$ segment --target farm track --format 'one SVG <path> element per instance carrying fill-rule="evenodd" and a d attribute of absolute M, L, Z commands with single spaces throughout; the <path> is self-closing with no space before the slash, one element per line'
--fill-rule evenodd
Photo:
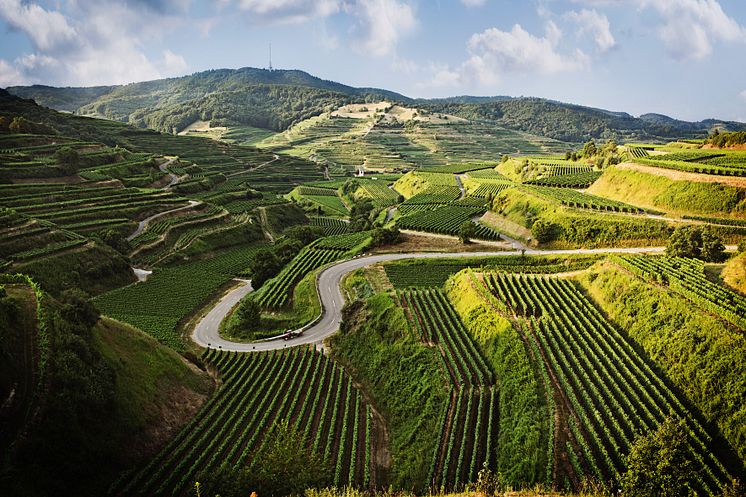
<path fill-rule="evenodd" d="M 143 232 L 150 222 L 163 216 L 184 210 L 190 209 L 197 206 L 202 204 L 202 202 L 194 200 L 189 200 L 189 205 L 161 212 L 148 217 L 138 223 L 136 230 L 130 235 L 126 239 L 130 241 Z"/>
<path fill-rule="evenodd" d="M 249 343 L 232 342 L 219 335 L 219 324 L 231 309 L 224 304 L 219 312 L 214 312 L 210 320 L 202 319 L 193 330 L 191 337 L 196 344 L 203 347 L 221 348 L 222 350 L 242 352 L 277 350 L 300 345 L 314 344 L 318 345 L 338 330 L 341 319 L 341 312 L 345 302 L 340 286 L 342 279 L 348 274 L 358 269 L 374 264 L 396 260 L 413 259 L 512 256 L 521 255 L 523 251 L 508 251 L 437 253 L 399 253 L 374 255 L 341 261 L 320 273 L 317 284 L 323 311 L 317 322 L 305 330 L 303 335 L 290 341 L 277 340 Z M 524 255 L 567 255 L 664 253 L 665 247 L 638 247 L 630 248 L 579 249 L 561 250 L 525 250 Z M 227 298 L 234 292 L 249 293 L 241 287 L 228 294 Z"/>

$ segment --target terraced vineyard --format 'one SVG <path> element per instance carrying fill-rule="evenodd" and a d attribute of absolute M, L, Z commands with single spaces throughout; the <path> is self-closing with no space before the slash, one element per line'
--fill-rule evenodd
<path fill-rule="evenodd" d="M 222 467 L 246 467 L 271 439 L 273 426 L 278 423 L 286 422 L 304 436 L 305 443 L 321 456 L 332 472 L 330 484 L 366 487 L 376 484 L 372 456 L 375 451 L 373 431 L 377 429 L 370 408 L 341 367 L 311 347 L 297 347 L 286 351 L 249 354 L 227 353 L 209 349 L 203 358 L 217 370 L 223 383 L 220 389 L 178 435 L 146 466 L 130 477 L 119 481 L 111 492 L 117 495 L 189 495 L 197 474 L 206 471 L 214 471 Z"/>
<path fill-rule="evenodd" d="M 465 221 L 470 221 L 472 217 L 485 211 L 486 207 L 459 207 L 447 205 L 431 210 L 427 210 L 417 211 L 413 213 L 402 217 L 397 220 L 397 224 L 401 229 L 405 229 L 451 235 L 456 236 L 460 227 Z M 500 238 L 499 233 L 486 226 L 476 223 L 475 222 L 476 234 L 475 238 L 490 240 L 496 240 Z"/>
<path fill-rule="evenodd" d="M 551 277 L 523 276 L 495 273 L 484 275 L 485 284 L 506 312 L 521 316 L 527 325 L 524 334 L 535 354 L 545 365 L 553 393 L 554 411 L 568 413 L 559 419 L 561 426 L 554 432 L 554 454 L 573 453 L 566 458 L 555 457 L 553 471 L 566 474 L 571 481 L 577 482 L 585 476 L 618 482 L 626 469 L 626 459 L 637 433 L 650 433 L 658 427 L 668 415 L 685 420 L 689 433 L 687 451 L 696 465 L 694 476 L 699 492 L 714 496 L 732 476 L 722 463 L 720 450 L 710 434 L 685 406 L 685 401 L 669 388 L 666 381 L 645 358 L 638 354 L 632 343 L 613 327 L 570 281 Z"/>
<path fill-rule="evenodd" d="M 326 236 L 345 234 L 349 228 L 349 223 L 337 218 L 318 216 L 310 216 L 311 226 L 312 226 L 321 228 Z"/>
<path fill-rule="evenodd" d="M 435 344 L 438 348 L 443 366 L 451 379 L 451 392 L 448 407 L 441 415 L 440 423 L 441 429 L 440 443 L 430 467 L 429 484 L 431 488 L 461 488 L 467 483 L 476 481 L 477 473 L 485 466 L 494 469 L 495 457 L 494 453 L 498 427 L 496 406 L 498 399 L 497 390 L 494 386 L 494 375 L 443 293 L 439 290 L 406 290 L 401 293 L 402 304 L 409 312 L 423 342 Z"/>
<path fill-rule="evenodd" d="M 340 257 L 347 250 L 335 248 L 327 249 L 318 247 L 318 244 L 314 244 L 301 250 L 283 269 L 277 276 L 265 284 L 257 301 L 264 309 L 279 309 L 286 305 L 290 298 L 292 290 L 297 283 L 310 272 Z"/>
<path fill-rule="evenodd" d="M 569 207 L 614 212 L 640 214 L 650 211 L 621 202 L 612 200 L 597 196 L 579 192 L 570 189 L 541 186 L 533 186 L 523 185 L 521 188 L 550 200 Z"/>
<path fill-rule="evenodd" d="M 552 258 L 536 258 L 517 256 L 500 256 L 458 261 L 437 260 L 433 261 L 404 261 L 388 263 L 383 266 L 387 277 L 391 284 L 397 289 L 442 287 L 448 278 L 466 268 L 478 268 L 491 271 L 499 270 L 509 272 L 546 274 L 581 270 L 587 268 L 597 260 L 595 257 L 585 258 L 578 258 L 572 261 Z"/>
<path fill-rule="evenodd" d="M 528 182 L 528 184 L 543 186 L 574 188 L 587 188 L 599 178 L 603 173 L 599 171 L 588 171 L 576 173 L 549 176 Z"/>
<path fill-rule="evenodd" d="M 617 256 L 613 260 L 626 269 L 648 281 L 661 284 L 667 284 L 671 289 L 687 298 L 697 305 L 741 329 L 746 331 L 746 297 L 710 281 L 704 273 L 704 263 L 696 259 L 660 257 L 632 256 Z"/>
<path fill-rule="evenodd" d="M 179 351 L 184 350 L 184 342 L 178 331 L 178 326 L 182 319 L 202 306 L 218 288 L 246 269 L 253 255 L 263 245 L 255 245 L 232 249 L 209 259 L 156 269 L 146 282 L 120 288 L 97 297 L 94 301 L 102 313 L 137 327 L 163 343 Z"/>

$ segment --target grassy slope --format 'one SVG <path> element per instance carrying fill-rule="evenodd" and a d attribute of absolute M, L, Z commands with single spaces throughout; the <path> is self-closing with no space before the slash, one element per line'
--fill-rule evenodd
<path fill-rule="evenodd" d="M 606 169 L 600 178 L 589 188 L 588 193 L 649 208 L 666 211 L 671 214 L 680 214 L 746 218 L 746 189 L 715 183 L 706 183 L 674 180 L 664 177 L 631 170 L 621 169 L 613 166 Z"/>
<path fill-rule="evenodd" d="M 481 347 L 496 372 L 499 389 L 499 407 L 498 470 L 508 483 L 517 487 L 540 482 L 546 456 L 545 445 L 542 441 L 542 432 L 547 431 L 546 414 L 537 382 L 522 340 L 509 321 L 494 311 L 472 285 L 470 272 L 462 271 L 448 280 L 445 286 L 447 295 L 469 331 Z"/>
<path fill-rule="evenodd" d="M 447 390 L 445 374 L 440 368 L 438 359 L 433 349 L 422 344 L 411 329 L 403 312 L 388 294 L 382 293 L 372 297 L 363 303 L 357 300 L 357 309 L 351 314 L 347 312 L 341 332 L 330 339 L 333 356 L 351 369 L 353 377 L 362 384 L 385 419 L 391 435 L 392 473 L 390 482 L 396 488 L 423 488 L 426 484 L 430 464 L 434 456 L 440 436 L 438 422 L 440 411 L 447 405 Z"/>
<path fill-rule="evenodd" d="M 543 199 L 526 193 L 515 188 L 509 188 L 498 195 L 493 204 L 493 210 L 510 221 L 530 229 L 534 219 L 541 219 L 553 224 L 555 229 L 556 246 L 591 246 L 630 245 L 664 245 L 668 237 L 669 226 L 666 222 L 646 218 L 639 216 L 627 216 L 619 214 L 605 214 L 582 210 L 566 208 Z"/>
<path fill-rule="evenodd" d="M 643 282 L 609 263 L 601 263 L 580 278 L 580 283 L 617 326 L 628 334 L 661 369 L 681 392 L 699 409 L 706 419 L 718 427 L 727 441 L 734 447 L 742 460 L 746 460 L 746 404 L 742 401 L 746 395 L 746 340 L 742 332 L 730 329 L 723 323 L 702 311 L 687 300 L 661 288 Z"/>
<path fill-rule="evenodd" d="M 721 276 L 726 283 L 731 287 L 744 294 L 746 294 L 746 251 L 729 260 L 722 272 Z"/>
<path fill-rule="evenodd" d="M 211 390 L 212 383 L 207 374 L 186 363 L 178 354 L 142 332 L 130 326 L 107 318 L 102 318 L 93 329 L 94 345 L 115 373 L 115 394 L 117 419 L 113 425 L 119 432 L 108 436 L 118 436 L 122 441 L 122 451 L 134 461 L 153 455 L 186 422 L 202 403 Z"/>

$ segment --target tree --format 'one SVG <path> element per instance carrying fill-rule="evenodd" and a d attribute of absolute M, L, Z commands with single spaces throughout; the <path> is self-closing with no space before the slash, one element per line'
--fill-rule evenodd
<path fill-rule="evenodd" d="M 679 257 L 698 258 L 710 262 L 722 262 L 725 258 L 724 252 L 725 248 L 721 239 L 710 230 L 692 226 L 681 226 L 676 228 L 669 239 L 668 245 L 666 249 L 666 255 L 670 257 Z"/>
<path fill-rule="evenodd" d="M 78 172 L 80 158 L 78 151 L 68 146 L 64 146 L 57 150 L 54 156 L 59 169 L 63 171 L 67 175 L 72 175 Z"/>
<path fill-rule="evenodd" d="M 701 239 L 702 246 L 701 247 L 701 258 L 706 261 L 711 262 L 723 262 L 726 258 L 725 252 L 725 247 L 721 239 L 708 229 L 704 230 L 702 230 Z"/>
<path fill-rule="evenodd" d="M 282 263 L 272 250 L 266 249 L 256 253 L 251 260 L 247 269 L 252 279 L 252 284 L 254 288 L 258 288 L 265 282 L 277 274 L 282 267 Z"/>
<path fill-rule="evenodd" d="M 9 133 L 9 129 L 10 121 L 7 117 L 4 116 L 0 116 L 0 133 Z"/>
<path fill-rule="evenodd" d="M 700 258 L 701 236 L 701 231 L 695 227 L 689 226 L 681 226 L 676 228 L 670 237 L 668 243 L 666 250 L 666 255 L 670 257 L 679 257 Z"/>
<path fill-rule="evenodd" d="M 627 458 L 627 471 L 622 478 L 622 486 L 624 495 L 639 497 L 671 497 L 691 494 L 692 490 L 689 479 L 691 475 L 696 474 L 696 468 L 689 458 L 687 429 L 682 419 L 668 417 L 655 432 L 637 437 Z"/>
<path fill-rule="evenodd" d="M 531 230 L 532 236 L 537 242 L 541 243 L 545 243 L 551 241 L 554 237 L 554 228 L 552 224 L 546 221 L 538 219 L 532 224 Z"/>
<path fill-rule="evenodd" d="M 586 143 L 585 144 L 582 151 L 582 156 L 586 158 L 594 157 L 597 153 L 597 148 L 595 143 L 592 139 Z"/>
<path fill-rule="evenodd" d="M 373 232 L 372 239 L 372 245 L 376 247 L 386 245 L 390 245 L 395 244 L 399 242 L 401 238 L 401 234 L 399 229 L 395 226 L 391 228 L 378 228 Z"/>
<path fill-rule="evenodd" d="M 471 239 L 476 235 L 476 227 L 474 223 L 470 221 L 464 221 L 459 227 L 458 231 L 458 235 L 459 239 L 462 243 L 470 243 Z"/>
<path fill-rule="evenodd" d="M 260 328 L 261 322 L 261 309 L 259 305 L 253 298 L 249 297 L 241 301 L 234 314 L 233 320 L 231 324 L 231 331 L 233 335 L 241 337 L 246 337 L 252 332 Z"/>

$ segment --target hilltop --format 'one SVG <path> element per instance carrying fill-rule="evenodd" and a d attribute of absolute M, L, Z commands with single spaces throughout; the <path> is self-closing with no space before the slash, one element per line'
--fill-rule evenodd
<path fill-rule="evenodd" d="M 219 69 L 200 72 L 187 76 L 114 86 L 86 88 L 58 88 L 46 86 L 9 87 L 8 92 L 21 97 L 33 99 L 41 105 L 82 115 L 106 118 L 167 132 L 181 131 L 197 120 L 213 121 L 213 126 L 244 125 L 277 131 L 281 131 L 309 117 L 332 111 L 344 104 L 373 102 L 385 100 L 434 112 L 450 114 L 548 138 L 569 142 L 582 142 L 591 138 L 624 141 L 662 141 L 677 138 L 703 138 L 714 128 L 730 131 L 746 130 L 746 124 L 713 119 L 696 122 L 682 121 L 653 113 L 635 117 L 626 113 L 588 107 L 539 98 L 509 97 L 478 97 L 466 96 L 438 99 L 414 99 L 389 90 L 374 88 L 357 88 L 319 78 L 298 70 L 269 70 L 246 67 L 238 69 Z"/>

